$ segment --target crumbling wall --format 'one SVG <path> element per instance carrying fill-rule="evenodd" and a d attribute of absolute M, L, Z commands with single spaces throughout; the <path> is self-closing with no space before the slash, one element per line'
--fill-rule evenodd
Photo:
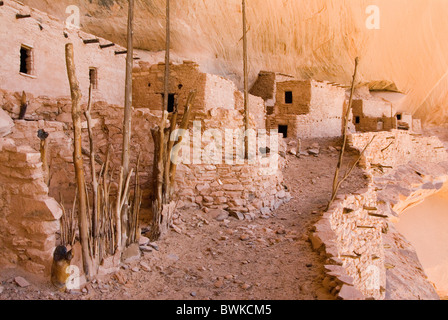
<path fill-rule="evenodd" d="M 67 76 L 65 57 L 65 44 L 69 42 L 73 43 L 78 78 L 82 92 L 87 93 L 90 84 L 89 73 L 89 68 L 97 68 L 97 87 L 93 92 L 94 99 L 101 100 L 114 104 L 123 103 L 124 99 L 123 83 L 125 82 L 125 55 L 114 53 L 125 49 L 117 45 L 101 49 L 98 45 L 109 44 L 109 41 L 75 29 L 67 29 L 62 22 L 42 12 L 20 4 L 14 1 L 6 1 L 0 11 L 0 27 L 3 31 L 0 35 L 0 81 L 2 89 L 10 91 L 23 91 L 36 96 L 61 97 L 68 96 L 70 92 Z M 30 74 L 20 73 L 20 51 L 22 44 L 32 49 Z M 16 14 L 31 14 L 29 18 L 16 19 Z M 99 43 L 84 44 L 83 40 L 90 40 L 98 39 Z M 87 102 L 87 94 L 82 98 Z"/>
<path fill-rule="evenodd" d="M 361 299 L 365 298 L 383 299 L 385 295 L 386 281 L 384 263 L 384 254 L 382 246 L 382 231 L 386 226 L 385 220 L 378 215 L 376 194 L 371 187 L 354 194 L 340 196 L 324 215 L 320 222 L 316 225 L 317 235 L 313 235 L 312 242 L 315 249 L 319 249 L 324 245 L 327 256 L 332 259 L 334 264 L 343 266 L 339 273 L 330 275 L 336 278 L 341 278 L 342 285 L 337 288 L 343 292 L 332 292 L 344 299 Z M 329 287 L 330 290 L 336 289 Z M 346 279 L 348 274 L 350 278 Z"/>
<path fill-rule="evenodd" d="M 368 143 L 375 136 L 372 142 L 365 152 L 363 158 L 360 163 L 368 169 L 372 168 L 385 172 L 391 171 L 401 165 L 404 165 L 412 161 L 435 163 L 446 161 L 448 156 L 442 142 L 436 137 L 423 137 L 417 134 L 411 134 L 406 131 L 398 130 L 392 130 L 391 132 L 363 133 L 356 133 L 349 136 L 349 144 L 361 152 Z"/>
<path fill-rule="evenodd" d="M 9 267 L 18 265 L 33 273 L 48 274 L 51 266 L 53 250 L 56 244 L 56 233 L 59 229 L 59 220 L 62 214 L 61 208 L 54 198 L 48 197 L 48 188 L 45 182 L 40 159 L 41 155 L 32 148 L 26 145 L 18 146 L 12 139 L 1 139 L 0 144 L 0 246 L 0 267 Z"/>
<path fill-rule="evenodd" d="M 349 145 L 361 151 L 374 135 L 378 135 L 363 156 L 361 161 L 370 180 L 367 188 L 352 194 L 338 196 L 332 205 L 315 227 L 315 231 L 310 238 L 314 248 L 325 252 L 327 259 L 327 275 L 324 285 L 341 299 L 364 299 L 368 298 L 383 299 L 439 299 L 433 286 L 429 283 L 413 247 L 396 230 L 393 224 L 401 212 L 439 190 L 448 179 L 448 154 L 438 146 L 442 144 L 437 138 L 418 137 L 403 131 L 395 130 L 390 132 L 354 134 L 349 137 Z M 391 168 L 378 168 L 378 160 L 389 164 Z M 389 153 L 385 154 L 387 146 L 392 147 Z M 390 146 L 391 140 L 398 144 L 394 147 Z"/>

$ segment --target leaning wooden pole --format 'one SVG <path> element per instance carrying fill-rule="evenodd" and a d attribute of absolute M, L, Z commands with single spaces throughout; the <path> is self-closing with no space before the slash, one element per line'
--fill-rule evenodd
<path fill-rule="evenodd" d="M 73 156 L 78 194 L 78 214 L 79 232 L 82 250 L 83 268 L 87 278 L 89 278 L 90 272 L 89 267 L 91 263 L 89 251 L 88 237 L 87 202 L 85 187 L 85 179 L 83 167 L 82 148 L 82 113 L 80 105 L 80 101 L 82 96 L 76 76 L 74 57 L 73 43 L 68 43 L 65 48 L 67 72 L 70 86 L 72 103 L 72 115 L 74 131 L 74 151 Z"/>
<path fill-rule="evenodd" d="M 126 71 L 125 90 L 125 103 L 124 110 L 123 133 L 123 139 L 122 162 L 124 177 L 126 178 L 129 172 L 130 152 L 131 124 L 132 92 L 132 79 L 133 57 L 133 30 L 134 8 L 134 0 L 129 0 L 128 9 L 127 41 Z"/>
<path fill-rule="evenodd" d="M 339 157 L 334 177 L 332 189 L 332 199 L 333 199 L 338 188 L 338 179 L 340 170 L 342 166 L 343 158 L 345 150 L 347 139 L 347 135 L 349 118 L 352 105 L 354 91 L 359 61 L 358 56 L 355 60 L 355 67 L 352 82 L 350 95 L 349 102 L 345 115 L 344 120 L 343 141 L 339 155 Z"/>
<path fill-rule="evenodd" d="M 249 139 L 248 135 L 249 125 L 249 112 L 248 101 L 249 97 L 248 90 L 248 60 L 247 37 L 247 31 L 246 8 L 246 0 L 242 0 L 243 29 L 243 67 L 244 89 L 244 127 L 246 135 L 244 139 L 245 153 L 245 159 L 249 159 Z"/>

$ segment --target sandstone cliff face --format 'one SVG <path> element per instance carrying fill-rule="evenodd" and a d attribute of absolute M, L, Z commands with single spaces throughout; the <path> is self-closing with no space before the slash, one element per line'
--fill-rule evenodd
<path fill-rule="evenodd" d="M 329 80 L 348 85 L 353 71 L 353 60 L 357 55 L 361 58 L 360 81 L 382 90 L 393 82 L 399 90 L 409 95 L 401 108 L 415 114 L 427 123 L 439 124 L 448 120 L 448 89 L 448 25 L 445 21 L 448 13 L 448 3 L 444 0 L 425 0 L 419 1 L 395 0 L 248 0 L 248 12 L 250 63 L 250 75 L 252 84 L 259 70 L 271 70 L 291 74 L 303 79 Z M 210 1 L 200 0 L 172 1 L 172 50 L 181 56 L 198 62 L 204 71 L 225 76 L 241 85 L 242 55 L 241 0 Z M 125 45 L 127 0 L 22 0 L 26 4 L 48 12 L 64 19 L 69 15 L 65 13 L 66 6 L 74 4 L 80 7 L 82 29 Z M 158 52 L 164 48 L 164 0 L 136 0 L 136 47 Z M 366 21 L 370 14 L 366 13 L 366 8 L 374 3 L 380 10 L 380 30 L 371 30 L 366 27 Z"/>

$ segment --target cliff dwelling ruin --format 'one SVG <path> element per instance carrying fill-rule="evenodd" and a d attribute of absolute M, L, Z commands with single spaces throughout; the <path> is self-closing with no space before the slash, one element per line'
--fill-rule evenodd
<path fill-rule="evenodd" d="M 416 63 L 407 56 L 399 69 L 381 52 L 374 55 L 379 40 L 356 24 L 347 32 L 345 25 L 355 24 L 356 18 L 334 30 L 323 17 L 312 15 L 311 1 L 286 2 L 271 0 L 258 13 L 267 26 L 256 23 L 253 3 L 237 0 L 206 6 L 198 0 L 186 16 L 179 3 L 138 1 L 139 12 L 133 12 L 134 1 L 92 1 L 72 7 L 69 0 L 61 2 L 0 0 L 0 300 L 100 299 L 211 300 L 440 300 L 448 297 L 448 152 L 448 131 L 445 107 L 447 87 L 446 74 L 441 79 L 407 69 Z M 335 2 L 348 17 L 357 16 L 359 7 Z M 247 16 L 250 27 L 241 39 L 242 14 Z M 440 6 L 427 4 L 437 22 Z M 321 15 L 339 15 L 325 5 Z M 395 5 L 381 2 L 386 15 Z M 272 14 L 274 6 L 284 13 L 283 18 Z M 327 35 L 340 33 L 346 36 L 327 40 Z M 441 48 L 438 56 L 447 57 L 448 48 Z M 412 41 L 407 51 L 420 47 Z M 297 10 L 307 8 L 310 18 Z M 421 82 L 422 74 L 431 86 Z M 266 29 L 275 27 L 276 35 Z M 217 18 L 212 26 L 210 15 Z"/>

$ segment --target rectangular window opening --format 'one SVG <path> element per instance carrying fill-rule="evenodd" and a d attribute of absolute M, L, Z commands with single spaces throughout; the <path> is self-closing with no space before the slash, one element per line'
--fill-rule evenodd
<path fill-rule="evenodd" d="M 292 104 L 293 102 L 293 96 L 292 91 L 285 91 L 285 104 Z"/>
<path fill-rule="evenodd" d="M 98 77 L 97 68 L 89 68 L 89 76 L 90 84 L 93 90 L 98 88 Z"/>
<path fill-rule="evenodd" d="M 401 121 L 402 119 L 402 114 L 397 114 L 396 117 L 398 121 Z"/>
<path fill-rule="evenodd" d="M 355 118 L 355 122 L 356 124 L 360 124 L 360 116 L 356 116 Z"/>
<path fill-rule="evenodd" d="M 288 126 L 286 125 L 279 125 L 278 128 L 278 132 L 282 134 L 283 134 L 283 138 L 287 138 L 288 128 Z"/>
<path fill-rule="evenodd" d="M 378 131 L 382 131 L 384 128 L 384 122 L 381 120 L 380 119 L 377 123 L 377 129 Z"/>
<path fill-rule="evenodd" d="M 31 75 L 33 74 L 33 63 L 32 48 L 22 45 L 20 49 L 20 73 Z"/>
<path fill-rule="evenodd" d="M 168 104 L 167 111 L 170 113 L 174 112 L 176 105 L 176 103 L 175 94 L 169 94 L 168 97 Z M 162 105 L 164 102 L 164 95 L 162 92 Z"/>

